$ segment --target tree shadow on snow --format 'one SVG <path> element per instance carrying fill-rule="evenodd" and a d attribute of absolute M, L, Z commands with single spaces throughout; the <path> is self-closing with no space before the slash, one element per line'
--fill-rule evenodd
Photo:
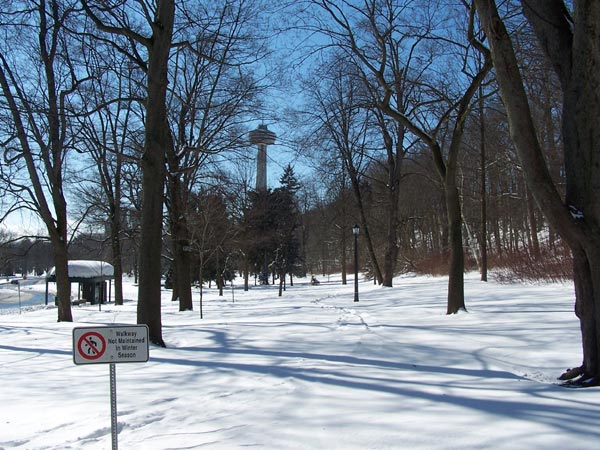
<path fill-rule="evenodd" d="M 225 370 L 256 373 L 285 379 L 289 378 L 314 383 L 351 389 L 389 394 L 401 397 L 418 398 L 433 402 L 441 402 L 500 416 L 527 421 L 537 422 L 573 432 L 600 436 L 595 430 L 600 416 L 600 412 L 595 404 L 578 401 L 564 400 L 558 394 L 563 388 L 553 385 L 532 382 L 509 372 L 489 369 L 473 369 L 427 365 L 416 365 L 391 361 L 343 355 L 332 355 L 302 352 L 274 351 L 262 349 L 203 348 L 187 347 L 178 350 L 209 354 L 244 355 L 272 358 L 264 364 L 255 364 L 210 360 L 198 361 L 181 358 L 152 357 L 154 362 L 200 367 L 207 369 Z M 513 401 L 514 394 L 507 395 L 507 399 L 497 398 L 478 398 L 477 391 L 504 390 L 507 380 L 526 382 L 514 389 L 524 395 L 524 401 Z M 442 387 L 427 378 L 428 374 L 448 375 L 448 380 Z M 292 363 L 304 360 L 322 363 L 317 367 L 302 367 L 286 365 L 286 360 Z M 393 371 L 393 377 L 373 373 L 380 369 Z M 352 370 L 357 366 L 373 369 L 364 375 L 360 374 L 360 369 Z M 546 404 L 540 403 L 539 397 L 555 397 Z M 505 380 L 494 386 L 494 379 Z M 527 395 L 532 396 L 532 401 L 527 401 Z M 431 386 L 436 386 L 435 393 Z"/>

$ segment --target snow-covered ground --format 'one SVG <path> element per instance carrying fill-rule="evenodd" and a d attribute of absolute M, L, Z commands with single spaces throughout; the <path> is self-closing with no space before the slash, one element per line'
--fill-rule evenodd
<path fill-rule="evenodd" d="M 554 378 L 566 368 L 581 363 L 579 325 L 573 314 L 573 286 L 547 283 L 538 285 L 480 283 L 476 274 L 468 274 L 465 288 L 468 313 L 445 316 L 446 278 L 400 276 L 391 289 L 360 281 L 360 303 L 353 303 L 353 281 L 344 287 L 335 276 L 315 287 L 300 279 L 279 298 L 275 286 L 229 290 L 220 298 L 214 290 L 204 289 L 204 319 L 199 319 L 197 291 L 195 295 L 196 312 L 178 312 L 178 305 L 170 300 L 170 291 L 163 291 L 163 333 L 168 349 L 151 346 L 149 363 L 116 364 L 119 448 L 126 449 L 234 449 L 238 448 L 285 449 L 542 449 L 597 450 L 600 440 L 600 388 L 568 389 L 557 385 Z M 74 323 L 57 323 L 55 306 L 28 307 L 19 315 L 17 307 L 0 315 L 0 449 L 111 449 L 111 429 L 109 391 L 109 365 L 74 365 L 72 327 L 136 324 L 136 287 L 126 281 L 125 306 L 74 305 Z"/>

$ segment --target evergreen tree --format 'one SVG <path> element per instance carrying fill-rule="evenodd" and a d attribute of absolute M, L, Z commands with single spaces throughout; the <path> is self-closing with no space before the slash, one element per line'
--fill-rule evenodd
<path fill-rule="evenodd" d="M 300 186 L 292 167 L 288 164 L 280 180 L 281 187 L 263 192 L 250 192 L 250 207 L 246 214 L 245 220 L 247 232 L 247 237 L 252 243 L 249 249 L 249 259 L 259 277 L 261 284 L 267 284 L 271 273 L 280 276 L 280 284 L 287 273 L 292 273 L 294 267 L 298 262 L 300 253 L 297 231 L 300 222 L 300 218 L 295 195 Z"/>
<path fill-rule="evenodd" d="M 295 174 L 293 167 L 289 163 L 285 168 L 280 180 L 280 184 L 283 189 L 291 193 L 294 197 L 301 186 Z"/>

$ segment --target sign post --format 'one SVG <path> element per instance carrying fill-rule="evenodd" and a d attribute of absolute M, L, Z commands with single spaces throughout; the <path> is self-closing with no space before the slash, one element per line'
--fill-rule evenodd
<path fill-rule="evenodd" d="M 77 365 L 109 363 L 110 367 L 109 375 L 110 379 L 111 427 L 112 450 L 118 450 L 118 442 L 116 382 L 116 363 L 147 362 L 149 358 L 149 333 L 147 325 L 127 325 L 125 326 L 86 327 L 73 328 L 73 362 Z"/>
<path fill-rule="evenodd" d="M 111 416 L 111 434 L 112 450 L 118 450 L 118 433 L 117 410 L 116 383 L 116 366 L 114 363 L 110 363 L 109 375 L 110 377 L 110 394 Z"/>

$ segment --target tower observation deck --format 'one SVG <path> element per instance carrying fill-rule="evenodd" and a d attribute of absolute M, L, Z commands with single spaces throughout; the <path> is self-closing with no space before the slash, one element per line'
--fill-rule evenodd
<path fill-rule="evenodd" d="M 267 146 L 274 144 L 276 137 L 275 133 L 269 130 L 266 125 L 259 125 L 257 129 L 250 131 L 249 136 L 250 143 L 257 145 L 258 150 L 257 157 L 256 189 L 257 192 L 263 192 L 267 190 Z"/>

